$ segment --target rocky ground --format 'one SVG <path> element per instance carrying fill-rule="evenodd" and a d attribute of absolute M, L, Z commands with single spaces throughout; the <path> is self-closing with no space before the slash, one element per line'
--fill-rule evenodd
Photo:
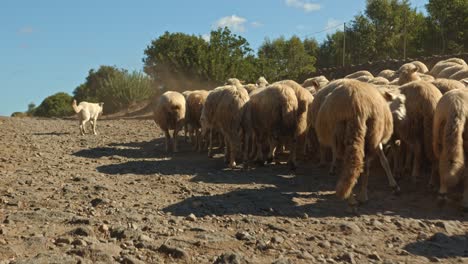
<path fill-rule="evenodd" d="M 3 118 L 0 124 L 0 263 L 274 263 L 468 263 L 468 218 L 453 202 L 438 208 L 435 197 L 425 189 L 425 179 L 416 184 L 404 180 L 400 182 L 402 192 L 400 196 L 392 195 L 381 169 L 376 165 L 369 184 L 369 202 L 361 207 L 359 216 L 346 215 L 344 203 L 335 198 L 333 192 L 336 177 L 328 176 L 326 169 L 321 169 L 308 162 L 302 162 L 295 175 L 291 175 L 286 165 L 272 165 L 247 171 L 225 169 L 221 154 L 210 160 L 206 155 L 192 152 L 189 143 L 181 144 L 181 153 L 166 155 L 161 133 L 151 120 L 103 120 L 98 123 L 99 136 L 78 136 L 78 122 L 69 120 Z"/>

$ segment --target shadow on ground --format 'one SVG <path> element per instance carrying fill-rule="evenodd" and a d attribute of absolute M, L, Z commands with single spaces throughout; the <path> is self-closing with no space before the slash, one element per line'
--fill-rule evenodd
<path fill-rule="evenodd" d="M 345 213 L 346 203 L 335 198 L 333 191 L 337 177 L 328 175 L 326 168 L 319 168 L 309 162 L 302 162 L 293 176 L 286 165 L 269 165 L 248 170 L 239 169 L 235 170 L 226 169 L 222 155 L 218 155 L 211 159 L 206 157 L 206 153 L 197 153 L 192 151 L 190 144 L 180 141 L 180 152 L 168 154 L 164 150 L 164 138 L 150 141 L 108 144 L 107 147 L 82 150 L 73 155 L 94 159 L 109 156 L 119 156 L 130 159 L 120 163 L 97 166 L 97 170 L 101 173 L 116 176 L 130 174 L 153 176 L 164 176 L 193 175 L 191 181 L 215 184 L 246 185 L 230 192 L 221 194 L 209 194 L 191 197 L 165 208 L 164 211 L 183 216 L 193 213 L 198 216 L 215 214 L 220 215 L 246 214 L 288 216 L 296 217 L 306 214 L 312 217 L 323 217 L 330 216 L 341 217 L 350 215 Z M 455 219 L 460 220 L 460 214 L 452 205 L 442 208 L 436 207 L 436 197 L 431 194 L 420 184 L 413 184 L 408 181 L 399 182 L 403 192 L 399 197 L 392 194 L 382 169 L 377 165 L 372 170 L 372 174 L 369 180 L 369 201 L 359 208 L 361 214 L 373 215 L 377 214 L 398 215 L 402 217 L 420 219 Z M 299 198 L 300 203 L 296 202 Z"/>
<path fill-rule="evenodd" d="M 411 243 L 405 246 L 404 249 L 413 254 L 423 256 L 430 258 L 432 257 L 441 258 L 468 257 L 468 234 L 460 235 L 448 236 L 442 233 L 437 233 L 427 240 L 423 240 Z"/>

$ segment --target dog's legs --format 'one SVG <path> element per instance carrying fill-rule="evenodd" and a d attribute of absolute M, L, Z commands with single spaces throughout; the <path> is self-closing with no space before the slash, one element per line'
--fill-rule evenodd
<path fill-rule="evenodd" d="M 386 174 L 390 186 L 395 192 L 399 192 L 401 190 L 400 189 L 396 181 L 393 176 L 387 159 L 385 156 L 383 149 L 382 143 L 380 143 L 377 149 L 377 154 L 379 157 L 380 162 Z"/>
<path fill-rule="evenodd" d="M 87 134 L 86 127 L 87 120 L 86 122 L 86 120 L 82 120 L 81 123 L 80 128 L 81 126 L 82 134 L 83 135 Z"/>
<path fill-rule="evenodd" d="M 95 120 L 91 120 L 91 122 L 94 136 L 95 135 L 97 135 L 96 128 L 97 118 L 93 119 Z"/>
<path fill-rule="evenodd" d="M 165 133 L 166 152 L 169 152 L 170 150 L 170 145 L 171 137 L 168 129 L 165 129 L 164 133 Z"/>

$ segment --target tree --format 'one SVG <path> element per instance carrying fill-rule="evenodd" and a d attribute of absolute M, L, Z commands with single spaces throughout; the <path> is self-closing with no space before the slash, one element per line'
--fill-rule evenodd
<path fill-rule="evenodd" d="M 62 117 L 69 116 L 73 114 L 73 110 L 71 106 L 73 98 L 68 93 L 60 92 L 55 94 L 44 99 L 42 103 L 38 106 L 34 112 L 34 116 L 49 117 Z"/>
<path fill-rule="evenodd" d="M 34 113 L 36 106 L 33 102 L 32 102 L 28 104 L 27 115 L 31 116 L 35 114 Z"/>
<path fill-rule="evenodd" d="M 98 97 L 100 90 L 103 89 L 103 85 L 105 81 L 122 74 L 127 71 L 120 69 L 114 66 L 100 66 L 98 70 L 93 69 L 89 70 L 88 75 L 85 82 L 76 88 L 73 93 L 75 99 L 80 102 L 83 101 L 94 102 L 98 102 L 101 98 Z"/>
<path fill-rule="evenodd" d="M 307 53 L 304 43 L 296 35 L 287 40 L 283 37 L 271 41 L 266 39 L 259 49 L 258 54 L 259 66 L 261 70 L 260 74 L 266 77 L 267 80 L 274 81 L 285 79 L 290 79 L 297 80 L 306 78 L 308 74 L 315 71 L 315 67 L 314 67 L 316 59 L 314 56 Z M 312 53 L 314 51 L 310 39 L 307 43 L 308 51 Z"/>

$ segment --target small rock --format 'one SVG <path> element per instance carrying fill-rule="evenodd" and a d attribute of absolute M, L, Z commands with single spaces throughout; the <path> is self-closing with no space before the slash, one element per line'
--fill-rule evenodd
<path fill-rule="evenodd" d="M 154 241 L 148 236 L 144 234 L 143 234 L 141 235 L 140 235 L 138 239 L 140 240 L 138 241 L 150 242 Z"/>
<path fill-rule="evenodd" d="M 271 242 L 273 243 L 280 244 L 284 242 L 284 238 L 281 236 L 275 236 L 271 238 Z"/>
<path fill-rule="evenodd" d="M 141 261 L 134 257 L 132 256 L 126 255 L 122 257 L 121 263 L 124 264 L 143 264 L 146 262 Z"/>
<path fill-rule="evenodd" d="M 165 244 L 162 244 L 158 249 L 159 252 L 164 253 L 171 256 L 171 257 L 181 259 L 188 259 L 188 253 L 182 249 L 177 247 L 173 247 Z"/>
<path fill-rule="evenodd" d="M 346 253 L 342 255 L 338 258 L 338 260 L 348 263 L 355 264 L 356 262 L 354 258 L 354 255 L 351 253 Z"/>
<path fill-rule="evenodd" d="M 318 247 L 319 246 L 323 248 L 327 248 L 326 249 L 331 247 L 331 243 L 329 241 L 325 240 L 326 241 L 322 241 L 318 243 Z"/>
<path fill-rule="evenodd" d="M 309 252 L 305 251 L 301 251 L 298 255 L 298 257 L 302 259 L 311 260 L 313 262 L 315 259 Z"/>
<path fill-rule="evenodd" d="M 243 256 L 241 254 L 237 253 L 224 253 L 216 258 L 214 264 L 247 264 L 247 262 Z"/>
<path fill-rule="evenodd" d="M 109 229 L 108 225 L 104 224 L 103 223 L 100 227 L 99 225 L 99 231 L 103 232 L 107 232 Z"/>
<path fill-rule="evenodd" d="M 70 231 L 70 234 L 80 236 L 94 236 L 94 233 L 92 229 L 88 227 L 82 226 L 80 227 L 78 227 Z"/>
<path fill-rule="evenodd" d="M 90 201 L 90 202 L 93 207 L 97 207 L 98 205 L 107 204 L 109 203 L 109 200 L 100 198 L 96 198 Z"/>
<path fill-rule="evenodd" d="M 274 264 L 291 264 L 292 262 L 287 258 L 280 258 L 275 260 L 271 263 Z"/>
<path fill-rule="evenodd" d="M 375 252 L 374 252 L 368 255 L 369 260 L 370 259 L 378 261 L 380 261 L 383 259 Z"/>
<path fill-rule="evenodd" d="M 340 226 L 340 228 L 343 232 L 348 233 L 357 233 L 361 232 L 361 230 L 357 224 L 353 223 L 342 223 Z"/>
<path fill-rule="evenodd" d="M 236 239 L 240 240 L 249 241 L 254 239 L 252 235 L 251 235 L 247 232 L 237 232 L 235 236 L 236 238 Z"/>
<path fill-rule="evenodd" d="M 80 239 L 76 239 L 70 244 L 77 246 L 87 246 L 87 244 L 84 240 Z"/>
<path fill-rule="evenodd" d="M 55 240 L 55 244 L 71 244 L 72 242 L 72 238 L 68 237 L 60 237 Z"/>
<path fill-rule="evenodd" d="M 185 219 L 189 221 L 192 221 L 193 222 L 197 220 L 197 217 L 192 213 L 188 215 Z"/>

